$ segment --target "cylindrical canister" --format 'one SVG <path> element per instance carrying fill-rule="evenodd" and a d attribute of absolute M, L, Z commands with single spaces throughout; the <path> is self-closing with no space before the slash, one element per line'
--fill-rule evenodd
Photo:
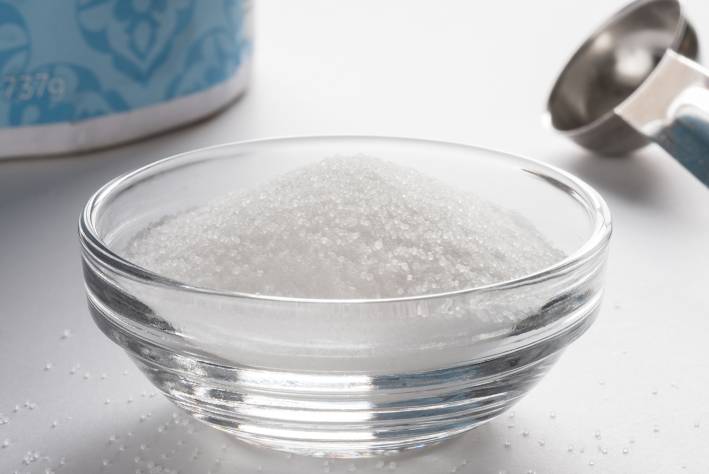
<path fill-rule="evenodd" d="M 92 149 L 135 139 L 197 120 L 223 108 L 243 92 L 247 83 L 252 52 L 252 6 L 249 0 L 0 0 L 0 157 L 52 154 Z"/>

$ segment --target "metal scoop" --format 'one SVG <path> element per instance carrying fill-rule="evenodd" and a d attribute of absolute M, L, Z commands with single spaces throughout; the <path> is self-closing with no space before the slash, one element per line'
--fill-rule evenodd
<path fill-rule="evenodd" d="M 626 154 L 653 141 L 661 146 L 708 187 L 709 179 L 709 71 L 695 62 L 699 49 L 696 33 L 685 17 L 681 3 L 677 0 L 638 0 L 617 13 L 594 33 L 577 51 L 561 73 L 548 99 L 548 109 L 553 127 L 582 146 L 599 153 L 609 155 Z"/>

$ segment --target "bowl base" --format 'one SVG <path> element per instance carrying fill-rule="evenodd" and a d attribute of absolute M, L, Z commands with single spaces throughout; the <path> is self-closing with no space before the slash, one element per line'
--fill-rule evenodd
<path fill-rule="evenodd" d="M 369 392 L 351 387 L 352 382 L 344 375 L 339 388 L 331 386 L 325 394 L 322 385 L 306 388 L 313 377 L 300 374 L 282 373 L 283 383 L 299 387 L 289 393 L 273 387 L 245 387 L 238 375 L 227 383 L 205 384 L 205 377 L 195 381 L 189 374 L 178 375 L 139 359 L 135 361 L 152 382 L 173 402 L 199 420 L 251 444 L 301 455 L 332 458 L 357 458 L 377 456 L 430 446 L 468 431 L 490 420 L 509 408 L 540 379 L 557 358 L 556 352 L 532 364 L 510 370 L 507 375 L 499 374 L 490 380 L 480 379 L 479 367 L 466 366 L 425 374 L 411 374 L 369 378 Z M 244 378 L 252 379 L 255 374 L 249 373 Z M 267 376 L 273 381 L 274 373 Z"/>
<path fill-rule="evenodd" d="M 198 416 L 194 417 L 199 420 L 232 436 L 235 441 L 245 443 L 253 446 L 297 455 L 328 459 L 360 459 L 394 455 L 407 451 L 430 448 L 462 435 L 471 430 L 485 423 L 485 421 L 468 426 L 461 429 L 440 433 L 434 437 L 413 437 L 409 439 L 400 439 L 386 447 L 377 443 L 349 443 L 345 445 L 330 441 L 314 442 L 305 442 L 291 439 L 287 440 L 263 437 L 255 437 L 241 431 L 237 428 L 224 426 L 209 420 L 203 419 Z"/>
<path fill-rule="evenodd" d="M 511 407 L 541 379 L 569 343 L 585 331 L 595 318 L 597 307 L 560 331 L 532 344 L 466 365 L 415 373 L 377 375 L 326 373 L 300 373 L 221 365 L 189 352 L 169 349 L 118 326 L 118 321 L 90 303 L 95 321 L 104 332 L 131 355 L 135 363 L 157 388 L 172 401 L 196 418 L 249 443 L 298 454 L 335 458 L 369 457 L 430 446 L 479 426 Z"/>
<path fill-rule="evenodd" d="M 248 443 L 297 454 L 333 458 L 356 458 L 377 456 L 430 446 L 473 429 L 507 410 L 544 375 L 560 354 L 559 347 L 551 341 L 545 348 L 538 346 L 526 357 L 520 353 L 475 364 L 423 373 L 379 376 L 299 374 L 203 365 L 196 369 L 194 360 L 189 372 L 178 369 L 174 364 L 186 362 L 161 358 L 159 364 L 155 364 L 156 348 L 150 349 L 149 358 L 133 356 L 136 363 L 151 381 L 173 402 L 199 420 Z"/>

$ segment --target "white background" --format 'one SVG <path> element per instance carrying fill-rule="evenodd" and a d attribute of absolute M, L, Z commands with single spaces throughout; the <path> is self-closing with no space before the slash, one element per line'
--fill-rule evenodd
<path fill-rule="evenodd" d="M 622 3 L 614 0 L 576 1 L 391 1 L 259 0 L 257 5 L 255 73 L 249 93 L 231 109 L 209 121 L 135 144 L 78 156 L 0 162 L 0 424 L 0 468 L 0 472 L 131 473 L 135 472 L 230 473 L 350 472 L 378 471 L 376 461 L 330 462 L 282 455 L 242 446 L 217 432 L 173 416 L 173 406 L 158 396 L 124 354 L 97 331 L 85 307 L 76 232 L 78 212 L 93 191 L 113 176 L 174 153 L 216 143 L 279 135 L 350 133 L 409 136 L 471 143 L 525 155 L 560 166 L 588 181 L 604 195 L 613 211 L 614 230 L 604 306 L 596 325 L 569 349 L 549 375 L 516 407 L 513 419 L 507 415 L 451 443 L 395 459 L 395 472 L 536 473 L 709 473 L 709 253 L 709 193 L 660 149 L 648 148 L 625 160 L 594 157 L 542 127 L 541 113 L 551 81 L 580 41 Z M 687 6 L 700 35 L 709 41 L 709 2 L 693 0 Z M 22 463 L 28 453 L 38 452 L 38 460 Z"/>

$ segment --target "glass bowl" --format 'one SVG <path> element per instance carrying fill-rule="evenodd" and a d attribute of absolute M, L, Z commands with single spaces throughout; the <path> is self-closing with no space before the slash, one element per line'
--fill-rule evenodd
<path fill-rule="evenodd" d="M 206 148 L 164 159 L 118 178 L 101 188 L 89 201 L 81 217 L 79 230 L 88 303 L 94 321 L 109 338 L 125 349 L 148 378 L 167 397 L 196 418 L 248 442 L 296 453 L 333 457 L 369 456 L 429 445 L 474 428 L 509 408 L 545 374 L 566 346 L 585 331 L 597 315 L 603 291 L 603 272 L 611 230 L 609 211 L 599 194 L 580 180 L 556 168 L 535 161 L 475 147 L 423 140 L 369 137 L 314 137 L 260 140 Z M 331 156 L 362 153 L 410 166 L 526 216 L 567 257 L 552 266 L 514 280 L 452 292 L 389 299 L 333 300 L 276 297 L 200 288 L 150 272 L 121 257 L 128 242 L 152 223 L 227 193 L 256 185 L 299 166 Z"/>

